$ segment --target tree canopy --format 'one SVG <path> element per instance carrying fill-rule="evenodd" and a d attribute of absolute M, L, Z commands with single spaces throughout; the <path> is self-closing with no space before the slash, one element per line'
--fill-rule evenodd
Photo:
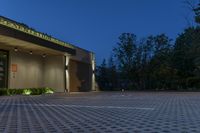
<path fill-rule="evenodd" d="M 107 61 L 109 65 L 106 64 L 106 60 L 98 67 L 98 71 L 97 75 L 99 84 L 101 88 L 106 88 L 110 90 L 126 89 L 137 90 L 193 90 L 200 89 L 200 29 L 199 24 L 195 27 L 187 27 L 173 42 L 166 34 L 152 35 L 146 37 L 142 39 L 138 39 L 136 35 L 132 33 L 123 33 L 119 36 L 117 44 L 113 49 L 113 55 Z M 194 10 L 196 23 L 200 24 L 200 3 Z"/>

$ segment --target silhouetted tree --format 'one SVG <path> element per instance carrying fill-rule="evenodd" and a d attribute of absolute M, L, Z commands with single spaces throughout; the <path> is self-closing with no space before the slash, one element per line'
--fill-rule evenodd
<path fill-rule="evenodd" d="M 194 9 L 195 15 L 195 20 L 199 25 L 200 23 L 200 2 L 197 7 Z"/>
<path fill-rule="evenodd" d="M 119 38 L 119 42 L 118 42 L 116 47 L 113 50 L 114 54 L 118 61 L 118 65 L 121 75 L 121 79 L 123 83 L 121 84 L 125 84 L 127 85 L 134 82 L 135 72 L 135 65 L 136 67 L 135 61 L 137 48 L 136 45 L 136 35 L 129 33 L 122 33 Z"/>
<path fill-rule="evenodd" d="M 135 34 L 129 33 L 122 33 L 119 38 L 117 45 L 113 50 L 114 58 L 111 56 L 108 60 L 108 65 L 106 65 L 105 59 L 99 68 L 98 78 L 101 87 L 113 90 L 118 87 L 125 89 L 132 89 L 145 90 L 149 89 L 154 90 L 175 90 L 200 89 L 200 26 L 198 25 L 195 27 L 190 27 L 186 29 L 176 39 L 174 44 L 169 37 L 164 34 L 154 36 L 152 35 L 139 41 L 137 39 Z M 195 9 L 192 4 L 191 6 L 194 10 L 196 23 L 200 24 L 200 3 Z"/>

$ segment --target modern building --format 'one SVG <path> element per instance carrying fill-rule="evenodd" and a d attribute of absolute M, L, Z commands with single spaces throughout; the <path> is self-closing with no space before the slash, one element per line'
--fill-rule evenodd
<path fill-rule="evenodd" d="M 57 92 L 71 92 L 86 91 L 90 91 L 95 89 L 95 75 L 94 77 L 95 62 L 94 53 L 91 52 L 70 44 L 59 40 L 46 34 L 37 31 L 31 28 L 26 25 L 9 19 L 4 17 L 0 16 L 0 88 L 32 88 L 49 87 L 53 88 Z"/>

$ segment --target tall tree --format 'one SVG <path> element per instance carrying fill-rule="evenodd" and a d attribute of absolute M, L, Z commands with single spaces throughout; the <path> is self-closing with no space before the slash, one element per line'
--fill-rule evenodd
<path fill-rule="evenodd" d="M 194 9 L 195 15 L 195 20 L 199 25 L 200 23 L 200 2 L 197 7 Z"/>
<path fill-rule="evenodd" d="M 129 33 L 122 33 L 119 38 L 119 42 L 117 44 L 117 48 L 116 46 L 113 50 L 114 54 L 117 59 L 119 64 L 118 65 L 120 70 L 122 74 L 124 79 L 129 81 L 132 82 L 134 78 L 135 62 L 137 46 L 136 41 L 136 35 Z"/>
<path fill-rule="evenodd" d="M 169 84 L 168 82 L 170 78 L 170 73 L 171 69 L 170 62 L 171 57 L 170 55 L 172 47 L 171 40 L 165 34 L 161 34 L 156 36 L 151 36 L 148 38 L 148 42 L 151 47 L 150 52 L 151 52 L 150 57 L 151 57 L 150 60 L 148 67 L 149 73 L 149 82 L 148 87 L 154 89 L 164 89 L 168 88 Z"/>
<path fill-rule="evenodd" d="M 109 89 L 114 90 L 116 90 L 118 87 L 118 75 L 116 66 L 112 55 L 111 55 L 109 59 L 108 60 L 108 75 L 109 85 Z"/>

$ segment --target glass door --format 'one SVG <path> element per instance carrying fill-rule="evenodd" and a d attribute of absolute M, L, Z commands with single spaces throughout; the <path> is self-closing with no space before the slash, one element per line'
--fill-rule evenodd
<path fill-rule="evenodd" d="M 0 88 L 6 88 L 7 87 L 8 73 L 8 52 L 0 50 Z"/>

